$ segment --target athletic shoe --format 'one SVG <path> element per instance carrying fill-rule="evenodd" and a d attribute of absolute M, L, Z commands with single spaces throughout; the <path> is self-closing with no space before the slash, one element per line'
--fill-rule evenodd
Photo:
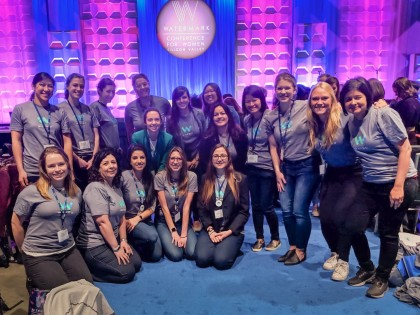
<path fill-rule="evenodd" d="M 367 296 L 373 298 L 382 298 L 384 295 L 388 290 L 388 281 L 386 280 L 384 280 L 378 277 L 375 277 L 375 278 L 369 289 L 367 290 L 366 295 Z"/>
<path fill-rule="evenodd" d="M 359 267 L 359 269 L 357 273 L 356 272 L 356 276 L 348 280 L 348 284 L 351 286 L 359 287 L 364 285 L 375 277 L 375 270 L 369 271 Z"/>
<path fill-rule="evenodd" d="M 264 240 L 260 239 L 257 239 L 257 240 L 252 247 L 252 251 L 257 252 L 261 251 L 262 249 L 265 245 L 265 244 Z"/>
<path fill-rule="evenodd" d="M 281 246 L 281 241 L 279 240 L 271 240 L 269 244 L 266 246 L 265 250 L 268 251 L 273 251 L 277 249 Z"/>
<path fill-rule="evenodd" d="M 337 264 L 339 257 L 337 253 L 336 252 L 332 252 L 330 257 L 325 261 L 323 265 L 323 269 L 332 271 L 333 270 L 334 270 L 337 265 Z"/>
<path fill-rule="evenodd" d="M 331 277 L 332 280 L 337 281 L 343 281 L 347 279 L 349 272 L 349 266 L 348 262 L 342 261 L 344 260 L 339 259 L 336 267 Z"/>

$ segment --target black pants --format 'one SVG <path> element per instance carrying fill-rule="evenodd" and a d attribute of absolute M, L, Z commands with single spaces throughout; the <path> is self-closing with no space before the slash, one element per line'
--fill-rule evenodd
<path fill-rule="evenodd" d="M 88 184 L 88 182 L 89 174 L 88 176 L 89 171 L 85 168 L 80 168 L 78 162 L 74 160 L 73 163 L 74 172 L 75 178 L 76 185 L 81 189 L 82 193 Z M 85 161 L 87 162 L 93 157 L 90 155 L 86 156 L 79 157 L 81 158 Z"/>
<path fill-rule="evenodd" d="M 47 256 L 35 257 L 27 255 L 23 253 L 23 261 L 30 286 L 43 290 L 50 290 L 66 283 L 83 279 L 92 282 L 92 277 L 86 264 L 77 248 L 74 247 L 64 253 L 51 255 Z"/>
<path fill-rule="evenodd" d="M 320 219 L 322 232 L 331 252 L 337 252 L 340 258 L 348 263 L 350 250 L 352 245 L 356 256 L 361 267 L 369 270 L 373 269 L 368 241 L 365 235 L 365 231 L 370 219 L 370 214 L 363 197 L 362 186 L 362 169 L 360 165 L 338 168 L 328 167 L 321 186 L 320 195 Z"/>
<path fill-rule="evenodd" d="M 244 240 L 244 234 L 240 233 L 239 235 L 231 235 L 219 243 L 213 243 L 208 235 L 207 231 L 202 230 L 199 235 L 197 243 L 195 248 L 196 266 L 203 268 L 213 265 L 216 269 L 223 270 L 230 269 L 234 263 L 239 253 L 241 247 Z"/>
<path fill-rule="evenodd" d="M 380 250 L 379 261 L 376 273 L 377 276 L 385 280 L 389 279 L 390 272 L 395 262 L 398 250 L 399 238 L 398 236 L 403 218 L 414 199 L 418 188 L 418 184 L 417 179 L 410 178 L 405 180 L 404 189 L 404 200 L 400 207 L 395 209 L 390 206 L 389 194 L 393 187 L 394 183 L 381 184 L 363 183 L 363 190 L 365 194 L 366 202 L 371 212 L 372 217 L 378 212 L 378 230 L 380 238 Z"/>

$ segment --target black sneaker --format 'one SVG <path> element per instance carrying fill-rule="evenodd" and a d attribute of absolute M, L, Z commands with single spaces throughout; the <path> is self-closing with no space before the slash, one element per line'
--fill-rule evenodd
<path fill-rule="evenodd" d="M 374 278 L 375 274 L 375 270 L 369 271 L 364 270 L 363 268 L 359 267 L 359 269 L 357 273 L 356 272 L 356 276 L 348 280 L 348 284 L 351 286 L 353 286 L 357 287 L 365 285 L 366 283 Z"/>
<path fill-rule="evenodd" d="M 388 290 L 388 281 L 386 280 L 384 280 L 378 277 L 375 277 L 372 284 L 366 293 L 366 296 L 373 298 L 382 298 L 384 295 Z"/>

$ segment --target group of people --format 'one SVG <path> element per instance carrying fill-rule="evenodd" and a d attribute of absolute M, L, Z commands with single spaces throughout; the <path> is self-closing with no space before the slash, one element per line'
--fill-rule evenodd
<path fill-rule="evenodd" d="M 417 172 L 410 157 L 411 149 L 407 131 L 398 113 L 389 107 L 370 82 L 360 77 L 346 81 L 340 94 L 338 81 L 317 83 L 311 90 L 307 100 L 296 100 L 297 81 L 290 73 L 279 73 L 275 80 L 275 108 L 268 110 L 265 89 L 252 84 L 243 90 L 241 109 L 232 97 L 224 99 L 218 84 L 210 83 L 204 87 L 201 97 L 201 109 L 192 106 L 192 98 L 187 88 L 179 85 L 172 93 L 172 107 L 166 99 L 150 94 L 150 82 L 144 74 L 133 75 L 132 84 L 139 98 L 127 105 L 125 113 L 126 133 L 131 144 L 126 155 L 121 154 L 117 121 L 107 105 L 115 94 L 115 83 L 106 77 L 97 86 L 99 100 L 88 106 L 80 102 L 86 84 L 82 75 L 72 73 L 66 81 L 66 100 L 57 106 L 49 104 L 55 85 L 54 79 L 45 72 L 34 76 L 32 101 L 16 105 L 11 116 L 12 147 L 23 189 L 17 200 L 12 219 L 13 235 L 23 255 L 26 272 L 33 286 L 43 289 L 51 289 L 66 282 L 79 279 L 122 283 L 131 281 L 140 268 L 142 261 L 157 262 L 164 256 L 172 262 L 190 258 L 200 267 L 231 268 L 240 252 L 251 205 L 256 238 L 251 251 L 274 251 L 280 247 L 279 222 L 273 202 L 279 197 L 289 248 L 277 260 L 287 266 L 305 262 L 311 230 L 310 204 L 323 175 L 320 192 L 321 230 L 332 253 L 322 266 L 332 272 L 332 280 L 343 281 L 349 277 L 349 254 L 352 246 L 361 269 L 348 282 L 352 287 L 371 283 L 366 295 L 376 298 L 382 297 L 388 288 L 388 279 L 397 254 L 399 227 L 417 191 Z M 377 213 L 381 243 L 378 267 L 372 262 L 365 232 L 372 216 Z M 264 234 L 264 217 L 269 225 L 270 240 L 266 246 Z M 123 169 L 125 155 L 129 169 Z"/>

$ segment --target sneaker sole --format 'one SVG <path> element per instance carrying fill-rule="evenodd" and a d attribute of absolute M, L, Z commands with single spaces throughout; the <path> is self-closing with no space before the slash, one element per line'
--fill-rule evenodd
<path fill-rule="evenodd" d="M 333 268 L 328 268 L 324 266 L 323 265 L 323 269 L 328 271 L 332 271 L 336 269 L 334 268 L 337 266 L 331 267 Z"/>
<path fill-rule="evenodd" d="M 268 251 L 274 251 L 281 247 L 281 244 L 280 244 L 276 247 L 266 247 L 265 250 Z"/>
<path fill-rule="evenodd" d="M 375 275 L 373 274 L 371 277 L 364 281 L 356 284 L 352 284 L 348 283 L 348 285 L 355 287 L 357 287 L 364 286 L 367 282 L 372 280 L 373 279 Z"/>
<path fill-rule="evenodd" d="M 344 278 L 336 279 L 332 276 L 331 275 L 331 280 L 338 282 L 342 282 L 346 280 L 347 280 L 348 276 L 347 276 Z"/>
<path fill-rule="evenodd" d="M 252 248 L 252 251 L 255 252 L 260 252 L 262 249 L 263 248 L 257 249 Z"/>
<path fill-rule="evenodd" d="M 373 295 L 366 293 L 366 296 L 372 298 L 383 298 L 385 294 L 388 290 L 390 288 L 388 288 L 380 295 Z"/>

